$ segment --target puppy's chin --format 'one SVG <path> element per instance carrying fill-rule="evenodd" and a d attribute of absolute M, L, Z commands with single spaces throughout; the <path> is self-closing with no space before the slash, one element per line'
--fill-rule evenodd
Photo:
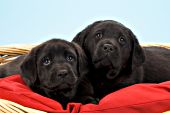
<path fill-rule="evenodd" d="M 47 86 L 43 86 L 40 88 L 47 90 L 51 92 L 62 91 L 68 91 L 75 88 L 76 86 L 76 84 L 72 84 L 72 85 L 64 83 L 60 83 L 62 84 L 58 84 L 58 85 L 54 87 L 55 86 L 49 86 L 51 85 Z"/>
<path fill-rule="evenodd" d="M 115 78 L 115 76 L 116 78 L 120 71 L 120 66 L 118 65 L 118 61 L 117 63 L 112 60 L 108 57 L 104 57 L 103 59 L 97 61 L 96 59 L 96 62 L 93 62 L 94 66 L 95 69 L 99 70 L 103 70 L 105 73 L 107 79 L 111 79 L 110 80 Z"/>
<path fill-rule="evenodd" d="M 109 56 L 97 56 L 99 57 L 94 57 L 93 60 L 94 67 L 97 69 L 102 68 L 106 68 L 107 67 L 109 69 L 113 69 L 118 67 L 118 62 L 117 61 L 119 60 L 116 60 Z"/>
<path fill-rule="evenodd" d="M 48 97 L 55 99 L 56 98 L 60 98 L 60 96 L 70 99 L 75 95 L 75 91 L 76 87 L 77 86 L 74 85 L 70 86 L 68 88 L 68 86 L 64 88 L 65 87 L 60 88 L 62 87 L 54 88 L 41 87 L 41 88 L 47 96 Z"/>
<path fill-rule="evenodd" d="M 93 63 L 95 68 L 97 69 L 105 67 L 112 67 L 112 64 L 109 58 L 105 56 L 100 56 L 96 57 L 96 55 L 93 59 Z"/>
<path fill-rule="evenodd" d="M 119 73 L 119 69 L 110 69 L 106 75 L 106 78 L 111 80 L 116 78 L 117 77 Z"/>
<path fill-rule="evenodd" d="M 69 89 L 64 89 L 59 93 L 65 97 L 70 98 L 68 99 L 72 99 L 76 92 L 75 88 L 67 88 Z"/>

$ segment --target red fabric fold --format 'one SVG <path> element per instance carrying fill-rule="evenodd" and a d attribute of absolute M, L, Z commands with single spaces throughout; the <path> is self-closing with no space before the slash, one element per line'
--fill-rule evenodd
<path fill-rule="evenodd" d="M 9 77 L 3 78 L 0 79 L 0 98 L 9 100 L 15 102 L 24 106 L 32 108 L 49 112 L 64 113 L 79 113 L 77 112 L 84 113 L 136 113 L 161 113 L 165 111 L 170 110 L 170 81 L 158 84 L 137 84 L 120 90 L 112 93 L 106 96 L 100 101 L 98 105 L 90 104 L 83 105 L 80 103 L 69 103 L 66 110 L 63 110 L 63 109 L 60 103 L 56 101 L 33 92 L 29 87 L 27 87 L 19 75 L 14 75 Z"/>
<path fill-rule="evenodd" d="M 12 76 L 0 79 L 0 98 L 3 99 L 9 100 L 15 102 L 24 106 L 40 110 L 49 112 L 66 113 L 77 113 L 81 104 L 70 103 L 67 107 L 66 111 L 65 109 L 64 111 L 61 105 L 61 104 L 56 101 L 49 98 L 45 97 L 33 92 L 30 88 L 26 86 L 24 82 L 19 75 L 14 75 Z M 73 106 L 75 107 L 72 107 Z"/>
<path fill-rule="evenodd" d="M 161 113 L 170 110 L 170 81 L 166 82 L 158 84 L 137 84 L 120 90 L 112 93 L 108 95 L 101 100 L 100 101 L 99 105 L 88 104 L 81 107 L 80 113 Z"/>

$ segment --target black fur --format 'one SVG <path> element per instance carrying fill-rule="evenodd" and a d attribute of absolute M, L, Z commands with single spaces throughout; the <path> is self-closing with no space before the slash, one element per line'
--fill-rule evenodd
<path fill-rule="evenodd" d="M 132 85 L 138 83 L 157 83 L 165 81 L 170 79 L 170 50 L 164 48 L 158 47 L 148 47 L 142 48 L 139 43 L 136 37 L 131 30 L 120 23 L 112 20 L 105 20 L 103 21 L 98 21 L 90 25 L 82 31 L 76 35 L 73 41 L 80 45 L 84 50 L 88 58 L 89 63 L 91 63 L 91 69 L 92 75 L 90 74 L 89 78 L 94 87 L 96 97 L 101 98 L 109 93 L 124 87 Z"/>
<path fill-rule="evenodd" d="M 20 67 L 20 66 L 22 62 L 25 57 L 25 55 L 22 55 L 13 60 L 8 63 L 0 65 L 0 78 L 10 76 L 16 74 L 21 74 Z"/>
<path fill-rule="evenodd" d="M 80 46 L 75 43 L 73 43 L 58 39 L 52 39 L 37 46 L 31 50 L 28 54 L 18 58 L 15 60 L 11 62 L 4 65 L 2 71 L 5 70 L 4 75 L 3 77 L 14 74 L 19 73 L 22 77 L 25 82 L 33 91 L 50 98 L 56 100 L 62 104 L 65 109 L 67 104 L 69 102 L 80 102 L 84 104 L 91 102 L 94 100 L 92 96 L 93 96 L 93 88 L 86 76 L 88 73 L 88 65 L 86 56 L 84 52 L 80 47 Z"/>
<path fill-rule="evenodd" d="M 86 58 L 86 57 L 83 51 L 77 44 L 68 42 L 63 40 L 55 39 L 46 42 L 32 49 L 30 53 L 27 55 L 22 64 L 21 67 L 22 76 L 27 85 L 31 87 L 32 90 L 36 92 L 48 97 L 56 100 L 60 102 L 63 106 L 65 108 L 68 102 L 73 102 L 71 101 L 78 102 L 87 103 L 92 101 L 93 100 L 92 95 L 93 97 L 93 89 L 90 83 L 86 78 L 86 74 L 88 74 L 88 64 Z"/>

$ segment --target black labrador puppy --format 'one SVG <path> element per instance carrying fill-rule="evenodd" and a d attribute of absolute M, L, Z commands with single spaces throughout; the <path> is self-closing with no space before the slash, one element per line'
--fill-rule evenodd
<path fill-rule="evenodd" d="M 136 37 L 131 30 L 120 23 L 112 20 L 106 20 L 102 21 L 98 21 L 88 26 L 82 31 L 76 35 L 73 41 L 80 45 L 84 50 L 86 54 L 91 65 L 92 76 L 89 76 L 89 78 L 94 87 L 96 97 L 101 98 L 107 94 L 114 91 L 124 87 L 132 85 L 138 83 L 157 83 L 165 81 L 170 80 L 170 50 L 164 48 L 158 47 L 146 47 L 142 48 L 139 43 Z"/>
<path fill-rule="evenodd" d="M 88 65 L 86 56 L 82 49 L 77 44 L 58 39 L 52 39 L 34 48 L 26 55 L 22 58 L 20 58 L 24 60 L 20 63 L 21 67 L 21 75 L 26 84 L 34 91 L 42 95 L 50 98 L 56 100 L 62 104 L 65 109 L 67 104 L 69 102 L 80 102 L 84 104 L 88 103 L 92 101 L 93 101 L 93 90 L 92 86 L 86 77 L 88 73 Z"/>

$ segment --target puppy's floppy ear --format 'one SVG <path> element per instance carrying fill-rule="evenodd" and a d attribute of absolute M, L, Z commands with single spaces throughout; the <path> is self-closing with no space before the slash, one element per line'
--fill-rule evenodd
<path fill-rule="evenodd" d="M 136 37 L 130 29 L 128 29 L 128 31 L 130 38 L 132 41 L 131 46 L 131 50 L 129 62 L 130 64 L 129 63 L 131 70 L 132 72 L 132 69 L 140 66 L 144 63 L 145 59 L 145 55 L 143 50 L 138 41 Z"/>
<path fill-rule="evenodd" d="M 80 76 L 84 75 L 88 73 L 88 65 L 87 58 L 84 52 L 81 47 L 77 44 L 73 42 L 72 42 L 76 51 L 77 56 L 78 60 L 77 63 L 78 61 L 77 68 L 78 72 L 79 76 Z"/>
<path fill-rule="evenodd" d="M 101 21 L 97 21 L 93 23 L 94 24 L 89 25 L 83 30 L 76 35 L 73 39 L 72 41 L 78 44 L 82 47 L 83 47 L 84 50 L 84 44 L 87 36 L 93 27 L 99 23 L 103 22 Z"/>
<path fill-rule="evenodd" d="M 73 38 L 72 42 L 74 42 L 78 44 L 82 47 L 83 47 L 85 39 L 86 39 L 87 31 L 86 29 L 80 32 Z"/>
<path fill-rule="evenodd" d="M 38 74 L 37 76 L 37 62 L 36 64 L 37 59 L 37 55 L 39 48 L 39 46 L 38 46 L 34 48 L 26 55 L 26 56 L 24 60 L 21 65 L 21 73 L 22 77 L 27 85 L 30 87 L 34 86 L 35 82 L 36 82 Z"/>

